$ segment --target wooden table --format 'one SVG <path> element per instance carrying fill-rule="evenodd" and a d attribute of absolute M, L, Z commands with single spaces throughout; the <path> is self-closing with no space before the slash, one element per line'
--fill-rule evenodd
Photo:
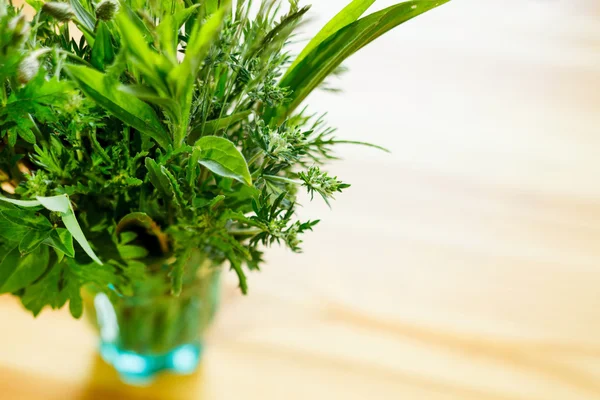
<path fill-rule="evenodd" d="M 209 335 L 202 369 L 190 377 L 163 376 L 151 388 L 132 388 L 120 384 L 115 373 L 96 356 L 94 335 L 84 321 L 74 321 L 64 312 L 45 312 L 35 321 L 10 298 L 0 299 L 0 399 L 262 399 L 340 399 L 579 400 L 600 398 L 600 116 L 600 8 L 596 1 L 459 0 L 407 25 L 348 62 L 352 72 L 344 78 L 345 96 L 320 94 L 310 99 L 314 109 L 330 110 L 329 119 L 345 138 L 370 140 L 392 148 L 391 157 L 365 149 L 342 149 L 346 159 L 331 168 L 354 186 L 328 210 L 322 203 L 305 204 L 302 215 L 323 218 L 322 226 L 307 237 L 302 256 L 274 248 L 264 271 L 250 276 L 250 295 L 244 299 L 234 288 L 234 277 L 227 279 L 221 312 Z M 317 3 L 314 12 L 329 16 L 343 1 Z"/>

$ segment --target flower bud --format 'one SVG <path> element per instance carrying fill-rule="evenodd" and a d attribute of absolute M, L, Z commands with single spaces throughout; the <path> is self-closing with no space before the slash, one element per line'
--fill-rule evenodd
<path fill-rule="evenodd" d="M 95 13 L 98 20 L 107 21 L 111 21 L 119 9 L 119 5 L 117 1 L 111 0 L 102 0 L 96 7 Z"/>
<path fill-rule="evenodd" d="M 48 2 L 43 5 L 42 10 L 44 12 L 61 22 L 65 22 L 68 21 L 74 17 L 74 12 L 70 5 L 66 3 L 54 2 Z"/>
<path fill-rule="evenodd" d="M 17 75 L 18 83 L 25 84 L 32 80 L 38 73 L 40 68 L 40 63 L 38 58 L 49 51 L 49 49 L 41 49 L 32 52 L 21 61 L 18 68 Z"/>

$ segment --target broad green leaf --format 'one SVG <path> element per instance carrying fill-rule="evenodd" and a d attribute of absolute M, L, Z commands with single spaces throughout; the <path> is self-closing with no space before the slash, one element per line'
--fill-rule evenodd
<path fill-rule="evenodd" d="M 193 159 L 214 173 L 221 176 L 231 178 L 252 187 L 252 180 L 247 163 L 240 151 L 235 146 L 232 142 L 224 138 L 213 136 L 204 136 L 194 144 Z"/>
<path fill-rule="evenodd" d="M 251 114 L 251 110 L 247 110 L 218 119 L 209 121 L 203 124 L 199 124 L 190 131 L 188 138 L 188 143 L 193 143 L 202 135 L 211 135 L 217 132 L 227 128 L 234 124 L 247 118 Z"/>
<path fill-rule="evenodd" d="M 66 69 L 69 74 L 78 84 L 84 93 L 93 99 L 97 103 L 120 119 L 126 124 L 134 128 L 140 132 L 152 138 L 163 148 L 167 148 L 170 143 L 169 135 L 158 118 L 152 107 L 132 95 L 117 90 L 115 84 L 110 84 L 105 75 L 88 67 L 82 66 L 69 65 Z"/>
<path fill-rule="evenodd" d="M 0 289 L 6 280 L 8 280 L 10 276 L 16 268 L 19 262 L 21 255 L 18 248 L 18 243 L 11 243 L 0 246 Z"/>
<path fill-rule="evenodd" d="M 110 65 L 114 60 L 115 55 L 111 40 L 111 34 L 105 22 L 100 21 L 97 29 L 96 36 L 91 55 L 91 64 L 99 70 L 104 71 L 106 66 Z"/>
<path fill-rule="evenodd" d="M 280 122 L 298 107 L 307 96 L 330 74 L 347 58 L 377 38 L 400 24 L 449 1 L 450 0 L 414 0 L 392 6 L 364 17 L 348 25 L 331 35 L 312 50 L 297 64 L 293 70 L 288 72 L 285 77 L 280 83 L 280 87 L 287 87 L 292 93 L 290 101 L 276 110 L 266 110 L 266 119 L 276 116 Z"/>
<path fill-rule="evenodd" d="M 27 129 L 19 129 L 18 132 L 19 137 L 20 137 L 25 141 L 31 144 L 35 144 L 36 143 L 36 139 L 34 134 L 31 130 Z"/>
<path fill-rule="evenodd" d="M 127 94 L 132 95 L 143 101 L 157 105 L 163 108 L 173 119 L 173 121 L 179 122 L 181 115 L 181 110 L 179 104 L 174 100 L 168 97 L 164 97 L 149 87 L 138 85 L 120 85 L 117 89 Z"/>
<path fill-rule="evenodd" d="M 61 213 L 61 218 L 67 230 L 71 233 L 72 237 L 76 240 L 85 252 L 92 260 L 101 265 L 102 263 L 93 250 L 84 235 L 75 216 L 74 212 L 69 199 L 67 195 L 57 195 L 59 196 L 47 197 L 37 197 L 37 200 L 49 210 Z"/>
<path fill-rule="evenodd" d="M 338 31 L 358 19 L 376 0 L 353 0 L 323 27 L 311 40 L 305 47 L 288 69 L 286 75 L 291 71 L 314 49 L 325 40 Z"/>
<path fill-rule="evenodd" d="M 0 211 L 0 215 L 10 222 L 29 229 L 31 230 L 48 231 L 52 229 L 52 225 L 47 218 L 42 215 L 38 215 L 33 212 L 25 210 L 5 210 L 1 212 Z"/>
<path fill-rule="evenodd" d="M 58 228 L 51 231 L 49 237 L 43 242 L 46 244 L 55 248 L 63 253 L 68 257 L 73 258 L 75 255 L 73 244 L 73 239 L 71 233 L 66 229 L 62 228 Z"/>
<path fill-rule="evenodd" d="M 49 251 L 47 246 L 39 246 L 36 251 L 30 253 L 23 257 L 15 257 L 14 253 L 20 253 L 18 248 L 13 249 L 4 259 L 0 266 L 1 275 L 0 278 L 0 294 L 5 293 L 11 293 L 26 287 L 35 281 L 44 272 L 48 265 L 49 257 Z"/>
<path fill-rule="evenodd" d="M 16 241 L 17 243 L 29 232 L 29 228 L 23 226 L 12 222 L 2 216 L 2 214 L 0 211 L 0 237 L 1 237 L 8 241 Z"/>
<path fill-rule="evenodd" d="M 39 245 L 43 243 L 49 236 L 52 231 L 50 230 L 46 230 L 42 231 L 38 230 L 30 230 L 22 239 L 19 245 L 19 251 L 23 254 L 29 253 L 37 249 Z"/>
<path fill-rule="evenodd" d="M 92 34 L 94 31 L 96 20 L 95 16 L 86 9 L 82 3 L 78 0 L 70 0 L 70 3 L 75 15 L 77 20 L 85 30 L 87 30 L 89 34 Z"/>

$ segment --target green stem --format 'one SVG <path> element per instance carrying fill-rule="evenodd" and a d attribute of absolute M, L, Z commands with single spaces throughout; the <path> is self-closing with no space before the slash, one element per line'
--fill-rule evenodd
<path fill-rule="evenodd" d="M 249 167 L 251 165 L 259 159 L 262 154 L 261 150 L 260 152 L 259 150 L 248 162 Z"/>
<path fill-rule="evenodd" d="M 83 64 L 84 64 L 90 68 L 94 68 L 95 69 L 90 63 L 78 56 L 74 54 L 61 49 L 59 49 L 59 52 L 62 54 L 66 55 L 66 56 Z"/>
<path fill-rule="evenodd" d="M 265 175 L 267 174 L 263 175 L 264 178 L 276 181 L 278 181 L 286 183 L 298 185 L 302 185 L 303 182 L 299 180 L 294 180 L 289 178 L 273 175 Z"/>

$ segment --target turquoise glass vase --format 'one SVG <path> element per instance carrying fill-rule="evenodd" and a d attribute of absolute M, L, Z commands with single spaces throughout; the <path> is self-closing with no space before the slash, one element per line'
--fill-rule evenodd
<path fill-rule="evenodd" d="M 190 374 L 196 370 L 202 354 L 204 333 L 214 317 L 219 301 L 220 275 L 221 267 L 204 266 L 195 269 L 194 280 L 185 284 L 179 297 L 166 293 L 138 293 L 130 297 L 107 294 L 102 291 L 93 295 L 93 305 L 91 315 L 99 332 L 100 340 L 99 350 L 103 359 L 114 367 L 124 382 L 135 385 L 145 385 L 151 383 L 158 374 L 166 371 L 178 374 Z"/>

